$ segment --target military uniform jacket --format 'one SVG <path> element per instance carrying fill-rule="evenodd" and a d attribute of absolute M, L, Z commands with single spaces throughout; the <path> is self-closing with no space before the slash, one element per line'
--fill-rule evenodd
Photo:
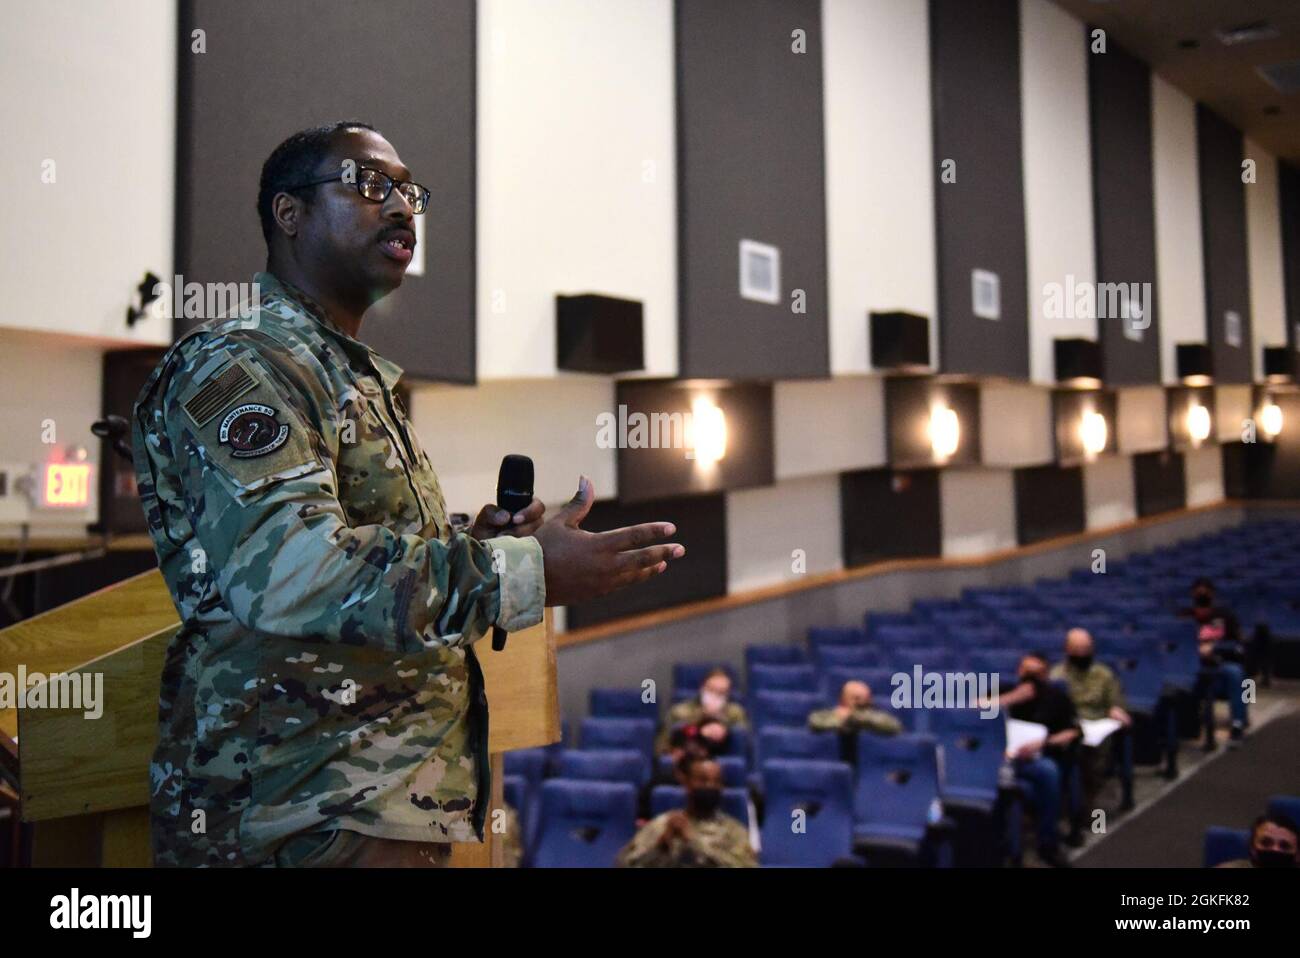
<path fill-rule="evenodd" d="M 898 719 L 881 709 L 867 707 L 854 709 L 846 716 L 841 716 L 835 708 L 831 708 L 815 711 L 809 715 L 808 724 L 810 730 L 816 732 L 840 731 L 851 732 L 868 732 L 884 736 L 898 735 L 902 730 L 902 726 Z"/>
<path fill-rule="evenodd" d="M 757 863 L 746 828 L 739 821 L 719 811 L 707 818 L 691 818 L 689 840 L 674 837 L 666 849 L 660 845 L 669 817 L 674 814 L 682 814 L 678 811 L 665 813 L 646 823 L 620 852 L 616 861 L 617 867 L 667 868 L 678 867 L 756 867 Z"/>
<path fill-rule="evenodd" d="M 1064 680 L 1067 684 L 1070 696 L 1081 719 L 1094 720 L 1108 717 L 1112 707 L 1126 708 L 1125 701 L 1120 682 L 1110 668 L 1102 663 L 1093 661 L 1087 670 L 1083 671 L 1063 663 L 1054 667 L 1051 673 L 1052 680 Z"/>
<path fill-rule="evenodd" d="M 392 389 L 402 370 L 333 326 L 320 306 L 266 272 L 256 275 L 260 299 L 235 319 L 210 322 L 181 339 L 166 355 L 136 400 L 133 433 L 138 486 L 160 565 L 183 623 L 166 651 L 159 701 L 159 743 L 151 765 L 151 821 L 155 860 L 160 865 L 266 864 L 279 843 L 293 834 L 333 827 L 388 838 L 441 842 L 481 840 L 488 789 L 487 712 L 482 676 L 471 645 L 495 623 L 513 632 L 540 622 L 544 603 L 543 555 L 535 538 L 478 540 L 450 532 L 440 485 Z"/>

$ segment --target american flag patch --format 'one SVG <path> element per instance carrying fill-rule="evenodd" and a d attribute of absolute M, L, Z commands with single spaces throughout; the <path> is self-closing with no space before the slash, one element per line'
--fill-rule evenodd
<path fill-rule="evenodd" d="M 236 362 L 210 381 L 184 404 L 184 410 L 200 428 L 241 396 L 256 386 L 256 381 L 248 372 L 241 363 Z"/>

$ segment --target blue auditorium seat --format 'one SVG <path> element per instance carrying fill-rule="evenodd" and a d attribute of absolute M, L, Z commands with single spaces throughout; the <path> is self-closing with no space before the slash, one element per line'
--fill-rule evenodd
<path fill-rule="evenodd" d="M 790 645 L 764 644 L 747 646 L 744 652 L 746 667 L 751 668 L 755 665 L 776 665 L 781 664 L 790 665 L 807 663 L 809 658 L 807 651 L 799 646 Z"/>
<path fill-rule="evenodd" d="M 657 785 L 652 790 L 650 800 L 650 815 L 655 817 L 671 810 L 684 808 L 686 804 L 686 788 L 676 785 Z M 723 788 L 720 810 L 736 820 L 748 830 L 749 824 L 749 802 L 747 790 L 743 788 Z"/>
<path fill-rule="evenodd" d="M 819 645 L 816 651 L 817 665 L 824 670 L 843 667 L 864 668 L 872 668 L 881 666 L 881 654 L 879 649 L 874 646 L 853 644 L 855 645 Z"/>
<path fill-rule="evenodd" d="M 887 705 L 892 690 L 891 679 L 896 670 L 888 668 L 870 668 L 847 666 L 828 668 L 823 671 L 823 698 L 826 705 L 836 704 L 844 684 L 850 681 L 861 681 L 867 684 L 872 693 L 873 704 L 882 707 Z"/>
<path fill-rule="evenodd" d="M 808 632 L 808 641 L 815 654 L 822 646 L 860 646 L 865 644 L 867 640 L 865 631 L 861 628 L 849 627 L 811 627 Z"/>
<path fill-rule="evenodd" d="M 549 760 L 548 751 L 543 748 L 530 748 L 505 752 L 503 762 L 504 774 L 508 776 L 520 776 L 526 780 L 531 791 L 536 794 L 547 771 Z"/>
<path fill-rule="evenodd" d="M 653 720 L 641 718 L 622 718 L 590 717 L 582 720 L 579 746 L 583 751 L 602 750 L 634 750 L 645 756 L 647 761 L 653 754 L 656 724 Z"/>
<path fill-rule="evenodd" d="M 768 726 L 806 727 L 808 716 L 814 711 L 824 706 L 824 698 L 818 694 L 798 692 L 758 692 L 753 697 L 753 716 L 754 728 L 759 731 Z"/>
<path fill-rule="evenodd" d="M 942 773 L 941 792 L 944 799 L 957 799 L 991 806 L 997 799 L 999 770 L 1005 762 L 1006 740 L 1006 724 L 1002 718 L 982 718 L 979 709 L 936 709 L 931 716 L 930 730 L 942 752 Z"/>
<path fill-rule="evenodd" d="M 613 867 L 618 853 L 634 836 L 637 798 L 637 790 L 633 785 L 626 783 L 550 779 L 543 784 L 540 805 L 541 821 L 531 859 L 534 867 Z"/>
<path fill-rule="evenodd" d="M 642 691 L 638 686 L 629 688 L 614 688 L 592 689 L 589 696 L 589 714 L 593 717 L 643 719 L 658 720 L 658 705 L 654 702 L 643 702 Z"/>
<path fill-rule="evenodd" d="M 763 691 L 782 691 L 815 692 L 819 689 L 817 670 L 810 664 L 798 665 L 754 665 L 749 670 L 749 690 L 751 694 Z"/>
<path fill-rule="evenodd" d="M 679 693 L 685 692 L 693 695 L 697 693 L 706 676 L 715 669 L 720 668 L 724 670 L 732 680 L 733 690 L 739 686 L 735 669 L 729 664 L 724 662 L 705 662 L 703 663 L 676 663 L 673 667 L 673 678 L 674 690 Z"/>
<path fill-rule="evenodd" d="M 1203 866 L 1211 869 L 1226 861 L 1248 858 L 1251 835 L 1249 829 L 1236 829 L 1217 826 L 1211 826 L 1206 829 L 1204 837 Z"/>
<path fill-rule="evenodd" d="M 936 810 L 941 810 L 936 742 L 929 735 L 903 735 L 894 737 L 859 736 L 856 786 L 854 792 L 854 841 L 856 849 L 865 849 L 869 857 L 871 848 L 903 853 L 910 858 L 925 860 L 928 852 L 928 831 Z"/>
<path fill-rule="evenodd" d="M 820 761 L 838 761 L 840 757 L 839 739 L 837 735 L 821 734 L 802 729 L 774 727 L 763 730 L 758 736 L 756 758 L 756 764 L 761 768 L 762 764 L 770 760 L 789 759 Z"/>
<path fill-rule="evenodd" d="M 647 757 L 636 750 L 564 750 L 560 756 L 558 776 L 569 780 L 589 780 L 611 782 L 625 782 L 638 787 L 648 783 L 650 776 L 650 765 Z"/>
<path fill-rule="evenodd" d="M 1269 814 L 1289 817 L 1292 822 L 1300 826 L 1300 796 L 1286 795 L 1275 795 L 1269 798 L 1267 809 Z"/>
<path fill-rule="evenodd" d="M 763 763 L 762 771 L 765 800 L 761 860 L 768 866 L 828 867 L 838 860 L 850 856 L 852 849 L 852 770 L 846 763 L 796 760 L 774 760 Z"/>

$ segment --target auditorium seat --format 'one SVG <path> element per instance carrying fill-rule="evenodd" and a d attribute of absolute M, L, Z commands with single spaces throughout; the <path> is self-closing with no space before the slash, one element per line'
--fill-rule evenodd
<path fill-rule="evenodd" d="M 753 696 L 753 714 L 754 730 L 759 731 L 769 726 L 783 726 L 797 728 L 806 727 L 808 716 L 814 711 L 824 706 L 824 697 L 818 694 L 799 692 L 759 692 Z"/>
<path fill-rule="evenodd" d="M 541 822 L 531 860 L 535 867 L 579 867 L 590 868 L 613 867 L 618 853 L 632 838 L 635 832 L 637 789 L 627 783 L 550 779 L 543 784 L 540 804 Z"/>
<path fill-rule="evenodd" d="M 658 707 L 656 701 L 644 702 L 642 688 L 632 687 L 630 688 L 614 688 L 592 689 L 589 696 L 589 716 L 596 717 L 658 720 Z"/>
<path fill-rule="evenodd" d="M 762 766 L 765 800 L 761 860 L 765 866 L 826 867 L 852 854 L 852 770 L 846 763 L 837 762 L 794 760 L 770 760 Z"/>
<path fill-rule="evenodd" d="M 1218 826 L 1210 826 L 1205 830 L 1203 860 L 1204 867 L 1211 868 L 1227 861 L 1248 858 L 1251 835 L 1249 829 L 1237 829 Z"/>
<path fill-rule="evenodd" d="M 745 646 L 744 657 L 747 669 L 757 665 L 792 665 L 808 663 L 809 657 L 806 650 L 796 645 L 786 644 L 779 645 L 773 644 Z"/>
<path fill-rule="evenodd" d="M 929 838 L 929 826 L 943 819 L 940 800 L 936 742 L 931 736 L 910 734 L 893 737 L 859 736 L 856 781 L 854 792 L 854 848 L 871 858 L 873 852 L 884 855 L 905 857 L 917 863 L 929 862 L 933 852 Z M 946 857 L 941 853 L 936 858 L 942 862 Z"/>
<path fill-rule="evenodd" d="M 581 722 L 580 748 L 585 751 L 600 750 L 632 750 L 642 754 L 648 761 L 653 755 L 656 724 L 652 719 L 589 717 Z"/>
<path fill-rule="evenodd" d="M 1294 823 L 1300 826 L 1300 796 L 1288 795 L 1275 795 L 1269 798 L 1267 809 L 1269 814 L 1286 816 Z"/>
<path fill-rule="evenodd" d="M 820 688 L 816 669 L 810 664 L 798 665 L 753 665 L 749 671 L 749 690 L 751 694 L 763 691 L 776 691 L 815 692 Z"/>
<path fill-rule="evenodd" d="M 636 750 L 566 750 L 561 753 L 558 771 L 558 777 L 573 780 L 589 780 L 611 782 L 625 782 L 637 787 L 645 785 L 650 779 L 650 765 L 646 756 Z"/>

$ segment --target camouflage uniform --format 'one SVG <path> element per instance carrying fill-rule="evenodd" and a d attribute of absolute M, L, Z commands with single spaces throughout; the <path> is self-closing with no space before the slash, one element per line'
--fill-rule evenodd
<path fill-rule="evenodd" d="M 1069 695 L 1075 706 L 1079 719 L 1094 720 L 1108 717 L 1112 707 L 1125 707 L 1121 685 L 1112 670 L 1102 663 L 1093 661 L 1087 670 L 1083 671 L 1065 664 L 1059 664 L 1052 669 L 1050 678 L 1054 680 L 1064 680 L 1068 687 Z"/>
<path fill-rule="evenodd" d="M 677 703 L 670 708 L 666 722 L 661 728 L 655 744 L 656 754 L 663 754 L 669 749 L 672 730 L 681 726 L 698 724 L 708 716 L 698 698 Z M 724 707 L 721 715 L 717 716 L 728 728 L 748 725 L 747 713 L 742 706 L 729 700 Z"/>
<path fill-rule="evenodd" d="M 867 732 L 884 736 L 898 735 L 902 730 L 902 726 L 898 719 L 883 710 L 871 707 L 852 709 L 847 716 L 841 717 L 835 708 L 831 708 L 815 711 L 809 715 L 808 726 L 812 732 Z"/>
<path fill-rule="evenodd" d="M 707 818 L 691 818 L 689 840 L 674 838 L 666 850 L 658 845 L 671 815 L 684 813 L 679 810 L 662 814 L 646 823 L 620 852 L 616 861 L 618 867 L 664 868 L 673 867 L 756 867 L 757 863 L 746 828 L 738 821 L 719 811 Z"/>
<path fill-rule="evenodd" d="M 151 767 L 151 817 L 156 864 L 267 864 L 288 836 L 338 829 L 381 838 L 429 842 L 480 841 L 488 798 L 487 705 L 480 668 L 470 645 L 495 623 L 515 632 L 540 621 L 544 603 L 543 555 L 535 538 L 478 540 L 451 534 L 439 482 L 392 390 L 402 370 L 334 326 L 317 303 L 266 273 L 259 273 L 260 301 L 243 318 L 213 321 L 185 336 L 168 352 L 137 398 L 133 433 L 138 487 L 159 561 L 183 624 L 167 648 L 161 683 L 158 744 Z"/>

